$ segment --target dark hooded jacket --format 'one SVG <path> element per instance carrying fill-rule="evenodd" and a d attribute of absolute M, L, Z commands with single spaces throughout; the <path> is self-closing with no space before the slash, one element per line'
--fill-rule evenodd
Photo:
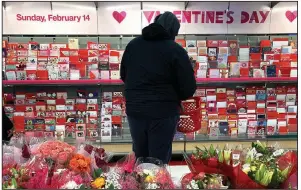
<path fill-rule="evenodd" d="M 182 47 L 175 42 L 175 37 L 179 32 L 180 24 L 176 16 L 169 12 L 163 14 L 158 16 L 153 23 L 146 27 L 142 31 L 142 35 L 132 40 L 127 46 L 123 55 L 121 66 L 121 78 L 125 84 L 126 114 L 130 116 L 158 119 L 178 115 L 180 110 L 180 101 L 192 97 L 196 89 L 196 82 L 193 69 L 187 53 Z"/>
<path fill-rule="evenodd" d="M 7 116 L 5 112 L 4 107 L 2 107 L 2 141 L 9 141 L 11 137 L 9 134 L 12 129 L 13 131 L 13 124 L 9 118 Z"/>

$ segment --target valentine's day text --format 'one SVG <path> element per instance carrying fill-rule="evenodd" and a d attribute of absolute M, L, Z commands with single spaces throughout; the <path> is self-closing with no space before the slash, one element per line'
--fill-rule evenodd
<path fill-rule="evenodd" d="M 220 24 L 224 23 L 231 24 L 235 21 L 233 20 L 239 20 L 239 22 L 243 24 L 246 23 L 264 23 L 269 15 L 270 11 L 251 11 L 247 12 L 245 11 L 241 11 L 239 17 L 238 16 L 234 17 L 234 12 L 232 11 L 188 11 L 190 10 L 184 11 L 179 11 L 174 11 L 173 12 L 181 23 L 213 23 Z M 160 14 L 165 11 L 143 11 L 143 13 L 148 22 L 149 23 L 153 21 L 156 16 Z"/>
<path fill-rule="evenodd" d="M 80 22 L 85 21 L 83 22 L 90 21 L 90 17 L 89 15 L 75 16 L 57 15 L 59 14 L 55 15 L 50 14 L 46 16 L 36 15 L 37 14 L 31 15 L 27 15 L 17 14 L 16 17 L 17 21 L 22 21 L 45 22 L 49 21 L 54 22 Z"/>

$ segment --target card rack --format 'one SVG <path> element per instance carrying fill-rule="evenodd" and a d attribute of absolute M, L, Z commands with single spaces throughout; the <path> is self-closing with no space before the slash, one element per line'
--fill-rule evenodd
<path fill-rule="evenodd" d="M 245 36 L 198 36 L 186 35 L 176 39 L 185 48 L 194 61 L 194 67 L 199 87 L 195 95 L 202 97 L 202 127 L 200 131 L 185 136 L 180 133 L 176 134 L 174 140 L 179 141 L 238 140 L 257 139 L 296 134 L 295 130 L 297 126 L 297 116 L 295 112 L 297 108 L 297 100 L 295 90 L 297 79 L 295 74 L 296 66 L 296 56 L 295 52 L 296 40 L 294 36 L 259 36 L 255 37 Z M 66 122 L 65 128 L 58 126 L 59 131 L 64 131 L 65 141 L 72 142 L 82 138 L 82 128 L 86 127 L 84 136 L 86 140 L 108 143 L 130 143 L 131 141 L 126 115 L 122 114 L 121 125 L 121 131 L 116 129 L 112 120 L 113 113 L 104 115 L 102 108 L 108 101 L 104 99 L 104 93 L 123 92 L 123 85 L 118 74 L 123 51 L 118 48 L 124 49 L 126 44 L 122 40 L 128 42 L 134 37 L 112 37 L 113 43 L 109 43 L 110 37 L 93 36 L 89 43 L 90 37 L 78 37 L 79 41 L 78 49 L 69 49 L 68 37 L 54 42 L 53 37 L 49 38 L 49 51 L 45 51 L 47 56 L 46 67 L 46 72 L 38 74 L 38 70 L 27 70 L 35 67 L 30 59 L 36 54 L 37 69 L 39 64 L 39 53 L 44 45 L 38 41 L 43 38 L 44 44 L 47 37 L 32 37 L 29 43 L 18 43 L 17 37 L 8 37 L 4 44 L 4 65 L 15 65 L 16 69 L 3 70 L 7 80 L 3 81 L 4 87 L 4 98 L 10 97 L 14 98 L 22 93 L 26 96 L 31 93 L 46 92 L 66 92 L 69 100 L 79 98 L 77 92 L 97 93 L 97 126 L 87 133 L 87 125 L 79 129 L 76 122 L 79 115 L 75 115 L 75 133 L 70 137 L 66 137 Z M 18 52 L 27 54 L 27 59 L 20 59 L 16 56 L 16 62 L 8 63 L 8 49 Z M 37 136 L 46 134 L 55 136 L 56 126 L 54 131 L 45 131 L 34 129 L 32 135 Z M 276 99 L 269 100 L 269 88 L 274 88 L 276 92 Z M 67 72 L 65 80 L 61 78 L 49 77 L 52 73 L 57 73 L 57 77 L 63 75 L 59 72 Z M 258 100 L 257 90 L 264 92 L 266 99 Z M 101 138 L 109 135 L 102 135 L 102 131 L 108 132 L 111 127 L 111 138 Z M 55 60 L 50 54 L 50 50 L 57 49 L 51 53 L 59 53 Z M 11 108 L 7 113 L 11 118 L 11 110 L 16 111 L 15 102 Z M 237 96 L 235 100 L 229 100 L 231 91 Z M 26 72 L 25 77 L 18 77 L 18 71 Z M 204 48 L 207 55 L 197 54 Z M 15 72 L 15 78 L 10 75 L 7 71 Z M 217 127 L 211 126 L 210 121 L 216 122 Z M 222 62 L 227 59 L 226 64 L 219 65 L 218 61 Z M 229 56 L 221 55 L 227 49 Z M 117 75 L 111 76 L 111 71 L 117 71 Z M 253 75 L 258 70 L 263 75 Z M 24 129 L 17 132 L 25 132 L 25 118 L 24 120 Z M 112 121 L 103 121 L 108 116 Z M 237 48 L 232 49 L 234 40 Z M 7 110 L 12 104 L 5 104 Z M 248 67 L 244 67 L 241 63 L 247 63 Z M 120 39 L 122 46 L 117 46 Z M 78 70 L 71 75 L 71 70 Z M 241 132 L 240 125 L 246 132 Z M 233 53 L 237 55 L 229 58 Z M 232 66 L 232 61 L 237 65 Z M 215 57 L 217 64 L 213 62 Z M 68 72 L 63 69 L 69 68 Z M 272 133 L 270 128 L 275 129 Z M 73 47 L 78 45 L 72 43 Z M 103 79 L 102 70 L 105 76 Z M 272 110 L 273 114 L 268 113 Z"/>

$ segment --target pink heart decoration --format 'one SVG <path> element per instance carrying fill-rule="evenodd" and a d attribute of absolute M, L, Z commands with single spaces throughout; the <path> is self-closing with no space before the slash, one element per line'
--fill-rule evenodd
<path fill-rule="evenodd" d="M 119 11 L 114 11 L 113 14 L 114 19 L 119 23 L 120 23 L 124 20 L 126 16 L 126 12 L 125 11 L 117 12 Z"/>
<path fill-rule="evenodd" d="M 286 13 L 285 14 L 287 19 L 291 22 L 293 22 L 297 17 L 297 11 L 292 11 L 294 12 L 290 11 L 286 11 Z"/>

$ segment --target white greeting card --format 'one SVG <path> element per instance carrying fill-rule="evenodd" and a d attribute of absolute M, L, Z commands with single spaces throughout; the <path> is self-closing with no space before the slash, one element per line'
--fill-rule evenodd
<path fill-rule="evenodd" d="M 196 41 L 194 40 L 186 40 L 186 47 L 189 48 L 193 47 L 197 47 Z"/>
<path fill-rule="evenodd" d="M 78 70 L 70 70 L 70 80 L 79 80 L 80 78 L 80 71 Z"/>
<path fill-rule="evenodd" d="M 79 40 L 75 38 L 69 38 L 68 41 L 68 48 L 71 49 L 79 49 Z"/>

